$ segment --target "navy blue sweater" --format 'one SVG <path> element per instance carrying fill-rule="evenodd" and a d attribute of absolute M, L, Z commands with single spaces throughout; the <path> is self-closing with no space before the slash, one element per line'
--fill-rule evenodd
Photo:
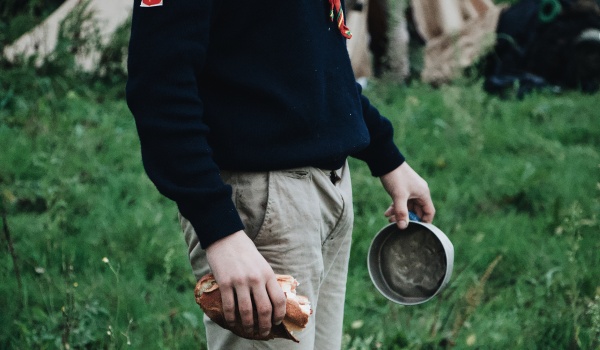
<path fill-rule="evenodd" d="M 140 0 L 135 0 L 128 66 L 127 102 L 135 118 L 141 143 L 143 163 L 147 173 L 160 192 L 176 202 L 182 215 L 188 219 L 198 234 L 202 247 L 244 228 L 231 199 L 231 189 L 220 179 L 220 169 L 235 171 L 264 171 L 309 166 L 331 169 L 339 168 L 350 155 L 366 161 L 374 176 L 380 176 L 396 168 L 405 160 L 392 141 L 393 127 L 364 97 L 355 81 L 343 37 L 329 17 L 328 0 L 257 1 L 167 0 L 160 7 L 140 7 Z"/>

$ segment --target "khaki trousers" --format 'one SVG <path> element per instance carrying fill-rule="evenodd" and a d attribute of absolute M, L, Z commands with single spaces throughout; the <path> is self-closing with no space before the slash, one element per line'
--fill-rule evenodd
<path fill-rule="evenodd" d="M 205 316 L 204 320 L 209 349 L 255 349 L 332 350 L 341 348 L 344 304 L 353 217 L 352 197 L 350 176 L 347 164 L 336 172 L 342 179 L 334 183 L 330 177 L 329 171 L 309 167 L 289 170 L 255 173 L 233 172 L 222 172 L 222 179 L 233 187 L 233 199 L 246 228 L 246 232 L 277 274 L 290 274 L 299 281 L 298 294 L 307 296 L 311 302 L 313 313 L 306 329 L 294 334 L 300 341 L 299 345 L 289 340 L 253 341 L 241 338 L 215 324 Z M 197 280 L 209 271 L 204 251 L 200 248 L 195 232 L 188 220 L 180 216 L 185 239 L 189 247 L 190 262 Z"/>

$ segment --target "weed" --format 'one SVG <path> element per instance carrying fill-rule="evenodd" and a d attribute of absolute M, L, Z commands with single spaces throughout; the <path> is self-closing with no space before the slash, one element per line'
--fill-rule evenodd
<path fill-rule="evenodd" d="M 464 327 L 465 323 L 481 303 L 485 289 L 485 286 L 492 273 L 502 258 L 501 254 L 493 260 L 489 265 L 482 276 L 480 278 L 477 283 L 468 289 L 464 297 L 466 303 L 466 307 L 457 313 L 453 327 L 448 342 L 453 345 L 456 344 L 456 339 L 459 333 Z"/>
<path fill-rule="evenodd" d="M 13 265 L 14 275 L 16 279 L 18 288 L 19 308 L 22 303 L 23 290 L 23 286 L 17 255 L 15 251 L 13 242 L 12 238 L 10 234 L 6 212 L 4 208 L 4 205 L 0 205 L 0 214 L 2 221 L 2 228 L 7 244 L 8 249 L 12 260 Z M 4 201 L 0 199 L 0 203 Z"/>
<path fill-rule="evenodd" d="M 596 347 L 600 346 L 600 294 L 597 294 L 594 299 L 595 300 L 589 302 L 588 307 L 587 313 L 591 318 L 592 329 L 591 327 L 592 343 L 592 348 L 596 348 Z"/>

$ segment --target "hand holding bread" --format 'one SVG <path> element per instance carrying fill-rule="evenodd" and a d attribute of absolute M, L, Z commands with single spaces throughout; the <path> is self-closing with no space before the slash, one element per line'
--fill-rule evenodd
<path fill-rule="evenodd" d="M 276 275 L 278 283 L 282 289 L 286 297 L 286 313 L 282 323 L 278 325 L 274 325 L 268 335 L 261 335 L 256 329 L 251 333 L 247 333 L 241 323 L 239 317 L 236 317 L 236 321 L 232 326 L 226 321 L 223 312 L 223 307 L 219 287 L 213 274 L 209 273 L 201 278 L 198 282 L 195 289 L 195 299 L 207 316 L 213 321 L 222 327 L 231 331 L 238 336 L 255 340 L 268 340 L 276 338 L 282 338 L 291 340 L 295 342 L 299 342 L 297 338 L 293 336 L 293 332 L 304 330 L 312 313 L 310 303 L 307 298 L 296 294 L 296 287 L 298 283 L 292 276 L 286 275 Z"/>

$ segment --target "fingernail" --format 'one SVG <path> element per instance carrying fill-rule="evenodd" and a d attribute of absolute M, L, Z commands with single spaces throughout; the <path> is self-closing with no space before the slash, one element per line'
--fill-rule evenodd
<path fill-rule="evenodd" d="M 266 332 L 262 332 L 261 335 L 263 337 L 265 337 L 269 335 L 269 331 L 264 331 Z"/>
<path fill-rule="evenodd" d="M 245 328 L 245 332 L 248 334 L 252 334 L 253 333 L 253 329 L 251 328 Z"/>
<path fill-rule="evenodd" d="M 403 220 L 399 222 L 399 226 L 401 229 L 405 229 L 408 225 L 406 221 Z"/>

